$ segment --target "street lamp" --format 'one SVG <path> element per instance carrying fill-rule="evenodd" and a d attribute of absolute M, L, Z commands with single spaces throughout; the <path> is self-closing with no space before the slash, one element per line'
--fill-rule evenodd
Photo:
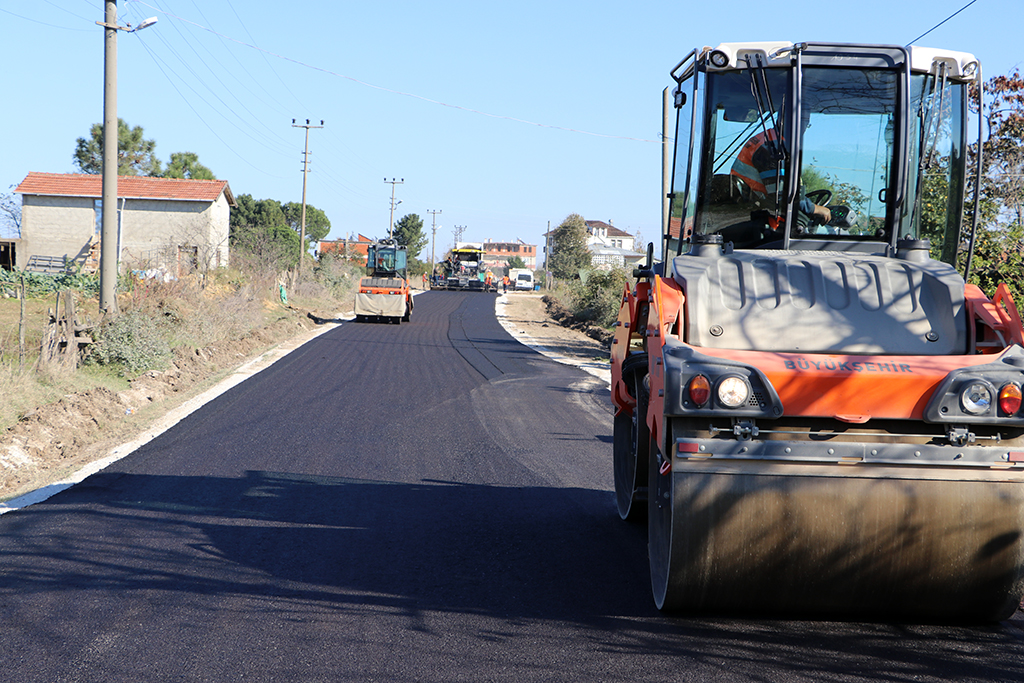
<path fill-rule="evenodd" d="M 104 124 L 103 128 L 104 142 L 103 146 L 100 275 L 100 312 L 117 314 L 116 285 L 118 270 L 117 210 L 118 144 L 117 95 L 117 31 L 135 32 L 157 23 L 157 17 L 148 18 L 135 27 L 117 25 L 117 0 L 105 0 L 105 21 L 96 23 L 105 28 L 104 79 Z"/>

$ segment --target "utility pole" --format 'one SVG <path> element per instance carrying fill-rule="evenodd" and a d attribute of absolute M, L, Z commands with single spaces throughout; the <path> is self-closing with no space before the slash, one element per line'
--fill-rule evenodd
<path fill-rule="evenodd" d="M 547 223 L 547 231 L 545 234 L 545 257 L 544 261 L 545 275 L 545 288 L 549 290 L 552 288 L 551 277 L 551 273 L 549 265 L 550 251 L 550 219 Z"/>
<path fill-rule="evenodd" d="M 457 248 L 458 244 L 461 240 L 463 233 L 467 226 L 455 226 L 453 233 L 455 241 L 453 248 Z"/>
<path fill-rule="evenodd" d="M 432 237 L 431 248 L 430 269 L 431 277 L 433 277 L 434 271 L 434 265 L 435 253 L 434 248 L 436 241 L 436 232 L 437 228 L 436 221 L 436 215 L 442 213 L 442 210 L 427 210 L 427 213 L 432 214 Z"/>
<path fill-rule="evenodd" d="M 119 272 L 117 199 L 118 163 L 117 73 L 117 30 L 135 32 L 156 23 L 156 17 L 146 19 L 134 28 L 129 25 L 121 28 L 117 23 L 117 0 L 105 0 L 105 21 L 96 23 L 104 28 L 104 103 L 102 185 L 100 274 L 100 311 L 114 315 L 118 312 L 116 294 L 117 277 Z"/>
<path fill-rule="evenodd" d="M 392 190 L 390 208 L 390 216 L 389 223 L 388 238 L 392 240 L 392 236 L 394 223 L 393 217 L 395 208 L 401 203 L 400 199 L 396 204 L 395 197 L 395 185 L 404 183 L 404 178 L 396 180 L 393 177 L 390 181 L 385 177 L 383 182 L 392 184 Z"/>
<path fill-rule="evenodd" d="M 292 118 L 292 127 L 300 127 L 305 129 L 305 146 L 303 154 L 303 181 L 300 228 L 299 261 L 298 269 L 301 273 L 303 262 L 303 255 L 305 251 L 305 232 L 306 210 L 306 195 L 307 179 L 309 167 L 309 154 L 308 150 L 309 130 L 311 128 L 318 129 L 323 128 L 323 120 L 320 121 L 320 125 L 311 125 L 308 118 L 305 124 L 296 124 L 296 120 Z"/>

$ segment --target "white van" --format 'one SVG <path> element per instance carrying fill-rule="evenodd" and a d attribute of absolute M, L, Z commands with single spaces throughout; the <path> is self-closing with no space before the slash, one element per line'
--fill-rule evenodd
<path fill-rule="evenodd" d="M 534 277 L 533 272 L 527 269 L 510 269 L 509 277 L 512 281 L 514 290 L 521 290 L 532 291 L 534 288 Z"/>

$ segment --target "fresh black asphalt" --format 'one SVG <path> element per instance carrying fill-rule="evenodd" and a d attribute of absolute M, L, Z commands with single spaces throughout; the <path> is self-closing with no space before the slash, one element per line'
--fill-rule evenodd
<path fill-rule="evenodd" d="M 128 457 L 45 502 L 0 517 L 0 681 L 34 681 L 891 681 L 1024 679 L 1024 635 L 1020 619 L 997 625 L 852 624 L 715 617 L 663 617 L 649 596 L 644 529 L 618 521 L 611 493 L 611 415 L 607 387 L 578 370 L 554 363 L 513 340 L 495 321 L 493 294 L 433 292 L 417 297 L 411 324 L 343 323 L 222 395 Z"/>

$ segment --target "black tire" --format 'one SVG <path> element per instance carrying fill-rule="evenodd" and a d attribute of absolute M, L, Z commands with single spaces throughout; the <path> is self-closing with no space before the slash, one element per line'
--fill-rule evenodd
<path fill-rule="evenodd" d="M 661 473 L 662 458 L 660 446 L 652 436 L 650 443 L 650 450 L 648 470 L 648 544 L 652 591 L 656 606 L 663 611 L 670 612 L 678 609 L 680 605 L 680 591 L 673 584 L 672 578 L 673 542 L 673 519 L 674 509 L 672 472 Z"/>
<path fill-rule="evenodd" d="M 645 380 L 647 372 L 647 354 L 635 354 L 623 363 L 622 373 L 630 392 L 637 402 L 635 409 L 631 413 L 618 415 L 613 422 L 613 464 L 617 509 L 621 519 L 632 522 L 642 522 L 646 514 L 647 484 L 647 469 L 650 435 L 646 420 L 649 397 L 649 393 Z"/>
<path fill-rule="evenodd" d="M 407 304 L 404 315 L 401 319 L 404 322 L 410 322 L 411 318 L 411 308 Z"/>

